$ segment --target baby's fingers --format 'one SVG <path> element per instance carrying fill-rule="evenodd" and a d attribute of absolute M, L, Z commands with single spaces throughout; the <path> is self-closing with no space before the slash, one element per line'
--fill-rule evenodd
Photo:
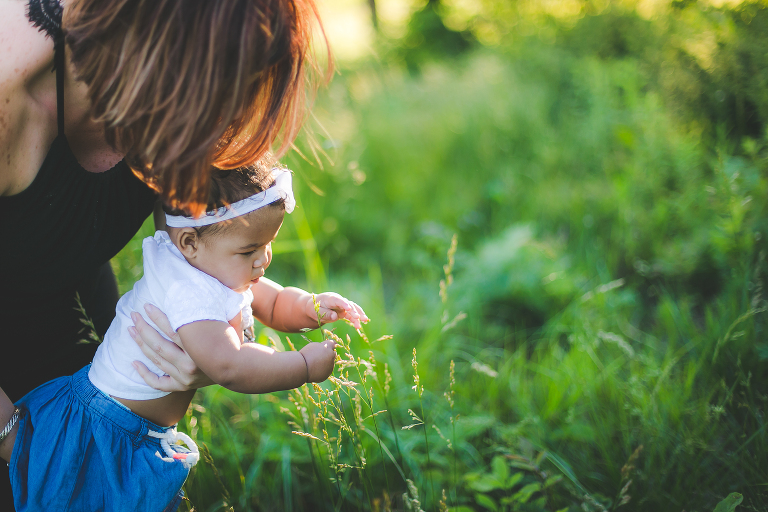
<path fill-rule="evenodd" d="M 362 323 L 370 320 L 361 307 L 355 303 L 333 292 L 327 292 L 317 296 L 317 302 L 320 307 L 319 312 L 322 323 L 334 322 L 340 319 L 346 319 L 356 328 L 361 328 Z"/>
<path fill-rule="evenodd" d="M 357 329 L 361 329 L 361 323 L 362 317 L 358 311 L 358 309 L 353 306 L 348 310 L 341 313 L 342 318 L 344 318 L 350 322 Z"/>
<path fill-rule="evenodd" d="M 338 320 L 338 314 L 334 310 L 322 307 L 318 311 L 318 317 L 322 323 L 329 323 Z"/>
<path fill-rule="evenodd" d="M 351 304 L 361 320 L 364 324 L 370 320 L 367 316 L 364 311 L 357 303 L 351 302 Z"/>
<path fill-rule="evenodd" d="M 355 309 L 351 308 L 347 311 L 340 308 L 336 310 L 325 308 L 320 308 L 319 311 L 320 319 L 323 324 L 334 322 L 340 319 L 348 319 L 356 328 L 360 328 L 360 317 Z"/>
<path fill-rule="evenodd" d="M 346 311 L 352 309 L 352 305 L 350 301 L 335 293 L 331 292 L 327 292 L 316 296 L 321 309 L 338 310 L 342 310 Z"/>

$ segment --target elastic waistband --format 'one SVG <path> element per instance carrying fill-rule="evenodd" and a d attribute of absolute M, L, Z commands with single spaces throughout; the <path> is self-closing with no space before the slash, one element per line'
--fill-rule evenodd
<path fill-rule="evenodd" d="M 71 376 L 71 384 L 74 395 L 89 409 L 112 423 L 118 428 L 123 430 L 137 442 L 141 440 L 158 443 L 156 438 L 147 435 L 148 431 L 164 432 L 174 427 L 162 427 L 137 415 L 94 386 L 88 378 L 90 365 L 88 365 Z"/>

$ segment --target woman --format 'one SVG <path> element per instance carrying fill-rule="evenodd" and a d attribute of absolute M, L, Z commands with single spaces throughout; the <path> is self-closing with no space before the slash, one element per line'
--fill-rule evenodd
<path fill-rule="evenodd" d="M 0 350 L 0 432 L 13 418 L 13 402 L 38 385 L 53 378 L 73 373 L 91 361 L 96 346 L 78 342 L 83 338 L 80 308 L 87 312 L 101 335 L 109 325 L 118 296 L 109 261 L 134 235 L 159 199 L 195 214 L 205 208 L 210 165 L 228 169 L 253 162 L 279 141 L 278 155 L 293 141 L 303 118 L 307 62 L 312 26 L 318 19 L 312 0 L 115 0 L 68 0 L 62 7 L 57 0 L 0 0 L 0 241 Z M 172 376 L 162 381 L 145 371 L 147 383 L 163 390 L 193 389 L 209 383 L 182 350 L 160 338 L 147 324 L 139 323 L 137 340 L 148 357 Z M 11 510 L 7 470 L 0 477 L 0 510 Z M 0 456 L 7 461 L 11 454 L 14 432 L 0 442 Z M 156 324 L 164 328 L 161 315 Z"/>

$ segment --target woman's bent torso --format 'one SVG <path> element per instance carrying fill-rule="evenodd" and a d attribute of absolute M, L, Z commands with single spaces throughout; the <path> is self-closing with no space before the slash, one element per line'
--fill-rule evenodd
<path fill-rule="evenodd" d="M 0 322 L 3 326 L 0 346 L 9 356 L 0 360 L 0 386 L 13 401 L 49 379 L 75 372 L 91 360 L 96 346 L 78 342 L 88 338 L 76 309 L 78 299 L 102 335 L 113 318 L 118 293 L 108 261 L 127 243 L 153 209 L 154 193 L 136 178 L 105 141 L 102 130 L 90 120 L 82 88 L 74 83 L 71 72 L 62 73 L 63 113 L 59 124 L 56 74 L 67 70 L 66 64 L 53 72 L 54 48 L 52 37 L 39 31 L 26 16 L 27 1 L 0 0 L 0 219 L 0 237 L 4 244 L 0 257 Z"/>

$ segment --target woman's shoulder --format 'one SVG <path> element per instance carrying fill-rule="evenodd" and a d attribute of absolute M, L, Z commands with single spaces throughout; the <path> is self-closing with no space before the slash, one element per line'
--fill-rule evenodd
<path fill-rule="evenodd" d="M 55 77 L 51 71 L 53 63 L 53 41 L 29 22 L 26 14 L 27 2 L 22 0 L 0 0 L 0 147 L 6 147 L 8 152 L 0 154 L 0 195 L 10 195 L 26 188 L 35 176 L 44 158 L 46 149 L 55 133 L 56 94 Z"/>

